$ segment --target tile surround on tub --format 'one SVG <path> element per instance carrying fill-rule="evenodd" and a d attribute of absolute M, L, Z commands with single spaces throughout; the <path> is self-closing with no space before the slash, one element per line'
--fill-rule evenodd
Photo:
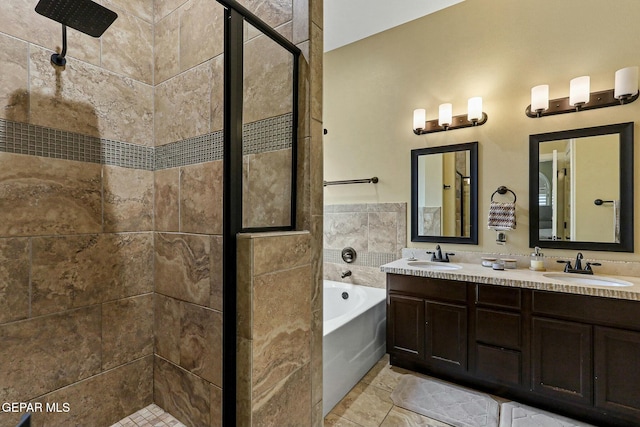
<path fill-rule="evenodd" d="M 369 204 L 341 204 L 324 206 L 324 278 L 377 287 L 385 287 L 384 276 L 380 274 L 379 267 L 400 257 L 402 248 L 407 244 L 406 229 L 406 203 L 373 203 Z M 342 259 L 341 252 L 344 247 L 353 247 L 358 255 L 353 263 L 347 264 Z M 340 273 L 349 269 L 353 274 L 346 278 L 340 278 Z"/>

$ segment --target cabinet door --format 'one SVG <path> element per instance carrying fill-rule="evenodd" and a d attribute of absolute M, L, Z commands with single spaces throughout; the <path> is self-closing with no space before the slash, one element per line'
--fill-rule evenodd
<path fill-rule="evenodd" d="M 429 365 L 435 368 L 441 368 L 445 370 L 462 371 L 467 371 L 467 311 L 466 306 L 457 305 L 431 301 L 425 301 L 426 339 L 426 360 Z"/>
<path fill-rule="evenodd" d="M 389 294 L 389 304 L 387 316 L 387 350 L 389 353 L 414 359 L 420 360 L 424 360 L 424 303 L 422 299 L 412 297 Z"/>
<path fill-rule="evenodd" d="M 640 421 L 640 333 L 636 332 L 602 327 L 595 327 L 595 375 L 596 379 L 595 392 L 595 403 L 597 407 L 609 411 L 627 414 Z"/>
<path fill-rule="evenodd" d="M 543 318 L 533 318 L 532 333 L 532 370 L 533 390 L 544 395 L 558 399 L 588 405 L 592 405 L 592 326 L 583 324 Z"/>

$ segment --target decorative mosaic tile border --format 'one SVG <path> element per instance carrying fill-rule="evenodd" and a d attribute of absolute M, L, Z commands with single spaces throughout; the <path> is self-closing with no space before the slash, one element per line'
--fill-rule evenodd
<path fill-rule="evenodd" d="M 16 122 L 0 119 L 0 151 L 10 153 L 22 154 L 111 165 L 148 170 L 154 170 L 154 148 L 104 139 L 30 124 Z"/>
<path fill-rule="evenodd" d="M 196 137 L 190 138 L 154 148 L 100 138 L 29 124 L 0 119 L 0 152 L 30 155 L 148 170 L 157 170 L 223 159 L 223 132 L 219 131 Z M 244 155 L 291 148 L 292 144 L 292 113 L 243 125 Z"/>
<path fill-rule="evenodd" d="M 351 265 L 356 265 L 370 267 L 379 267 L 384 264 L 391 262 L 397 259 L 398 255 L 394 253 L 359 252 L 358 251 L 356 259 Z M 323 253 L 323 262 L 341 264 L 345 264 L 341 256 L 341 250 L 324 248 Z"/>

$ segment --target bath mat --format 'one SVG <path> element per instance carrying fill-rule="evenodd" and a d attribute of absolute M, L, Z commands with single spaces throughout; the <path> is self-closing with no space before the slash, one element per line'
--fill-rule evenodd
<path fill-rule="evenodd" d="M 497 402 L 485 394 L 473 391 L 434 379 L 416 377 L 412 375 L 404 375 L 391 395 L 394 404 L 401 407 L 448 424 L 459 427 L 498 427 L 499 406 Z"/>
<path fill-rule="evenodd" d="M 509 402 L 501 404 L 500 417 L 500 427 L 594 427 L 589 424 L 584 423 L 521 404 L 516 402 Z"/>

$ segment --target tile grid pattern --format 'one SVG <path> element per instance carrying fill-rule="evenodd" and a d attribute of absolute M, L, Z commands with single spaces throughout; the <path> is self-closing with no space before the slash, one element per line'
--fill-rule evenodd
<path fill-rule="evenodd" d="M 90 136 L 29 124 L 0 119 L 0 152 L 30 155 L 148 170 L 157 170 L 223 159 L 223 130 L 204 135 L 190 138 L 154 148 Z M 243 125 L 243 133 L 244 141 L 243 154 L 252 154 L 285 149 L 292 147 L 292 132 L 293 126 L 291 113 Z"/>
<path fill-rule="evenodd" d="M 114 424 L 110 427 L 184 427 L 186 426 L 160 407 L 154 404 L 148 406 L 126 417 Z"/>
<path fill-rule="evenodd" d="M 351 264 L 356 265 L 377 268 L 384 264 L 390 263 L 398 258 L 398 254 L 394 253 L 362 252 L 358 253 L 356 260 Z M 323 253 L 323 262 L 342 264 L 343 262 L 341 254 L 342 250 L 324 248 Z"/>

